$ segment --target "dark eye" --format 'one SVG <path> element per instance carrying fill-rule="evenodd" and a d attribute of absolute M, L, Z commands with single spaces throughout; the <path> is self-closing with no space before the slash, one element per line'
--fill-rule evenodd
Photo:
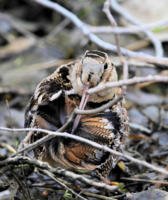
<path fill-rule="evenodd" d="M 88 79 L 89 82 L 91 78 L 91 74 L 89 74 Z"/>
<path fill-rule="evenodd" d="M 107 69 L 108 65 L 106 62 L 104 65 L 104 70 Z"/>

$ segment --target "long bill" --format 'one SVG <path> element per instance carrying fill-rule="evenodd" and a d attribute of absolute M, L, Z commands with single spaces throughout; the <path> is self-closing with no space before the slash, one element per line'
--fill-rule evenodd
<path fill-rule="evenodd" d="M 82 97 L 79 107 L 80 110 L 84 110 L 85 107 L 87 103 L 89 96 L 89 94 L 87 92 L 89 87 L 87 86 L 86 85 L 83 91 Z M 78 126 L 79 122 L 80 122 L 81 116 L 82 115 L 78 114 L 75 119 L 73 125 L 72 132 L 71 133 L 73 134 Z"/>

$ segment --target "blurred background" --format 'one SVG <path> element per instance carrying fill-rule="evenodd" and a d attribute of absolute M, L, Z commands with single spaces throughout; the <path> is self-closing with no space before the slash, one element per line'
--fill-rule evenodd
<path fill-rule="evenodd" d="M 37 84 L 45 77 L 53 72 L 56 68 L 62 64 L 67 63 L 80 56 L 88 49 L 97 49 L 108 52 L 116 66 L 120 79 L 123 79 L 122 67 L 119 59 L 117 55 L 98 46 L 88 39 L 70 20 L 52 9 L 47 8 L 34 1 L 18 0 L 12 1 L 4 0 L 0 0 L 0 127 L 7 127 L 16 128 L 24 126 L 24 114 L 25 108 Z M 130 136 L 128 140 L 126 149 L 130 154 L 134 156 L 164 167 L 168 167 L 168 136 L 167 132 L 168 128 L 168 84 L 164 83 L 141 83 L 128 88 L 126 94 L 126 105 L 129 112 L 130 124 Z M 134 0 L 121 0 L 117 3 L 128 13 L 131 14 L 132 18 L 141 22 L 141 26 L 149 25 L 149 30 L 162 47 L 163 56 L 168 57 L 168 11 L 167 13 L 168 0 L 148 0 L 144 1 Z M 52 2 L 56 2 L 76 15 L 81 20 L 88 25 L 91 31 L 105 41 L 111 44 L 115 44 L 115 37 L 111 30 L 111 25 L 105 14 L 102 10 L 105 1 L 101 0 L 94 1 L 92 0 L 77 0 L 63 1 L 59 0 Z M 132 31 L 120 34 L 120 46 L 136 52 L 140 51 L 150 55 L 156 54 L 151 38 L 147 36 L 144 31 L 134 31 L 139 25 L 135 27 L 135 24 L 127 20 L 119 13 L 111 7 L 111 11 L 117 23 L 120 30 L 128 29 Z M 135 76 L 160 75 L 168 76 L 168 70 L 167 66 L 157 65 L 134 59 L 129 57 L 128 61 L 129 71 L 129 79 Z M 0 130 L 0 159 L 4 159 L 16 150 L 21 139 L 25 136 L 21 133 L 15 135 L 11 133 L 5 134 Z M 128 165 L 130 169 L 134 168 L 133 175 L 140 172 L 143 178 L 158 178 L 158 175 L 149 171 L 143 171 L 141 166 L 129 163 Z M 143 190 L 149 187 L 150 183 L 138 183 L 139 191 Z M 127 190 L 137 192 L 137 187 L 133 186 L 126 186 Z"/>

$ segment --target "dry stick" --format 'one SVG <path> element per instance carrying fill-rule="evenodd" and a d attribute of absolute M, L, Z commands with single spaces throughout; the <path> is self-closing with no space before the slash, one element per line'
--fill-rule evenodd
<path fill-rule="evenodd" d="M 143 126 L 139 124 L 133 123 L 129 123 L 129 127 L 133 129 L 139 130 L 148 134 L 149 134 L 153 131 L 151 130 L 150 129 Z"/>
<path fill-rule="evenodd" d="M 66 177 L 71 178 L 74 180 L 79 180 L 82 182 L 86 183 L 86 184 L 94 186 L 100 188 L 106 189 L 112 191 L 116 190 L 119 187 L 115 186 L 107 185 L 106 183 L 102 182 L 98 182 L 91 179 L 91 180 L 87 178 L 82 175 L 76 174 L 73 172 L 69 171 L 65 169 L 58 168 L 54 168 L 48 165 L 47 163 L 24 156 L 17 156 L 13 158 L 9 158 L 5 160 L 1 161 L 0 162 L 0 167 L 11 165 L 28 164 L 32 165 L 38 168 L 43 170 L 47 170 L 52 173 L 55 174 L 66 176 Z"/>
<path fill-rule="evenodd" d="M 107 42 L 106 42 L 91 32 L 87 25 L 83 22 L 73 13 L 66 9 L 62 6 L 55 2 L 52 2 L 48 0 L 33 0 L 36 2 L 44 6 L 54 10 L 61 14 L 72 21 L 72 23 L 78 27 L 91 41 L 99 46 L 104 49 L 109 50 L 116 53 L 117 51 L 117 50 L 116 46 Z M 141 52 L 137 53 L 124 48 L 121 48 L 121 50 L 122 54 L 129 57 L 133 57 L 137 59 L 145 61 L 151 63 L 155 64 L 160 65 L 168 66 L 168 58 L 157 58 L 153 56 L 151 56 Z"/>
<path fill-rule="evenodd" d="M 55 29 L 50 32 L 46 37 L 45 35 L 45 40 L 47 40 L 54 37 L 66 27 L 70 22 L 70 20 L 66 18 L 67 19 L 64 19 L 61 23 L 57 25 Z"/>
<path fill-rule="evenodd" d="M 102 195 L 90 192 L 86 192 L 84 191 L 81 193 L 87 196 L 92 197 L 95 199 L 109 200 L 117 200 L 117 199 L 113 197 L 109 197 Z"/>
<path fill-rule="evenodd" d="M 156 184 L 167 185 L 168 187 L 168 182 L 167 181 L 159 180 L 152 180 L 146 179 L 136 178 L 132 177 L 132 178 L 125 177 L 120 178 L 123 180 L 127 180 L 141 182 L 151 183 Z"/>
<path fill-rule="evenodd" d="M 72 135 L 68 133 L 64 132 L 63 133 L 50 131 L 48 130 L 36 128 L 27 128 L 15 129 L 0 127 L 0 130 L 7 131 L 15 132 L 32 131 L 37 131 L 48 134 L 48 135 L 33 143 L 22 149 L 15 154 L 11 155 L 14 156 L 16 156 L 16 154 L 19 154 L 25 151 L 29 151 L 46 142 L 52 138 L 57 137 L 63 137 L 72 139 L 85 143 L 94 147 L 110 153 L 115 155 L 124 157 L 131 161 L 140 165 L 142 165 L 155 171 L 168 175 L 168 170 L 164 169 L 165 168 L 158 167 L 148 163 L 145 161 L 134 158 L 133 157 L 111 149 L 108 147 L 97 143 L 76 135 Z M 1 164 L 4 161 L 0 162 L 0 163 Z"/>
<path fill-rule="evenodd" d="M 129 76 L 128 73 L 129 70 L 128 63 L 126 60 L 127 59 L 122 59 L 123 65 L 123 79 L 126 80 L 127 80 Z M 126 94 L 127 86 L 125 85 L 126 86 L 122 86 L 123 91 L 122 91 L 125 96 L 126 96 Z"/>
<path fill-rule="evenodd" d="M 115 87 L 119 87 L 125 85 L 131 85 L 139 83 L 148 82 L 168 82 L 168 76 L 152 75 L 154 76 L 150 75 L 146 77 L 135 77 L 131 79 L 124 80 L 120 80 L 115 82 L 110 82 L 100 85 L 97 86 L 88 90 L 88 93 L 91 94 L 99 92 L 108 88 Z"/>
<path fill-rule="evenodd" d="M 74 190 L 70 188 L 65 184 L 61 182 L 62 181 L 55 177 L 54 176 L 50 171 L 46 170 L 42 170 L 43 172 L 44 173 L 52 179 L 58 183 L 66 189 L 68 190 L 77 197 L 81 198 L 79 199 L 87 200 L 87 199 L 83 197 L 79 194 L 74 191 Z"/>
<path fill-rule="evenodd" d="M 117 27 L 117 24 L 115 20 L 110 11 L 110 7 L 109 0 L 106 0 L 104 4 L 103 10 L 110 22 L 113 27 Z M 113 35 L 115 36 L 115 40 L 117 48 L 117 51 L 119 56 L 121 60 L 122 62 L 122 59 L 123 61 L 120 47 L 119 40 L 119 35 L 117 34 Z"/>
<path fill-rule="evenodd" d="M 121 99 L 124 97 L 120 96 L 116 98 L 101 106 L 97 108 L 88 110 L 81 110 L 76 108 L 74 112 L 77 114 L 85 115 L 94 114 L 101 112 L 111 107 L 121 100 Z"/>
<path fill-rule="evenodd" d="M 107 194 L 102 195 L 104 194 L 100 193 L 101 194 L 90 192 L 90 191 L 86 189 L 86 190 L 81 191 L 80 195 L 81 194 L 83 194 L 89 197 L 93 197 L 93 199 L 97 199 L 98 200 L 98 199 L 107 200 L 117 200 L 122 198 L 123 199 L 122 197 L 125 197 L 125 194 L 124 193 L 118 194 L 113 193 L 112 197 L 110 194 L 110 196 L 108 195 L 107 197 Z M 120 190 L 121 189 L 117 190 L 120 191 Z"/>
<path fill-rule="evenodd" d="M 127 20 L 133 24 L 141 27 L 143 24 L 136 19 L 134 18 L 136 17 L 131 16 L 131 14 L 126 11 L 126 10 L 122 8 L 120 4 L 119 4 L 117 0 L 109 0 L 111 1 L 111 5 L 112 9 L 119 13 L 122 16 Z M 147 30 L 143 30 L 143 32 L 146 34 L 153 44 L 156 52 L 156 56 L 159 57 L 163 57 L 163 49 L 161 43 L 155 36 L 151 31 Z"/>
<path fill-rule="evenodd" d="M 120 59 L 121 63 L 123 66 L 123 78 L 125 81 L 128 77 L 128 65 L 122 54 L 120 46 L 120 43 L 119 34 L 116 34 L 114 35 L 117 48 L 118 55 Z M 103 11 L 104 11 L 112 26 L 117 27 L 117 24 L 115 19 L 110 11 L 110 0 L 106 0 L 104 4 L 104 6 Z M 126 92 L 126 86 L 124 86 L 122 88 L 123 90 L 122 91 L 124 95 Z"/>
<path fill-rule="evenodd" d="M 0 145 L 0 147 L 7 149 L 10 153 L 16 153 L 16 151 L 10 144 L 3 142 L 1 142 Z M 10 135 L 11 135 L 11 134 L 10 133 Z M 16 136 L 16 135 L 15 134 L 15 136 Z"/>
<path fill-rule="evenodd" d="M 95 199 L 109 200 L 117 200 L 117 199 L 113 197 L 109 197 L 98 194 L 89 192 L 83 192 L 83 194 L 87 196 L 92 197 Z"/>
<path fill-rule="evenodd" d="M 130 27 L 123 27 L 117 26 L 119 27 L 103 26 L 92 26 L 87 24 L 87 25 L 91 32 L 96 33 L 105 33 L 109 34 L 110 33 L 127 34 L 131 34 L 138 33 L 145 30 L 150 29 L 155 29 L 159 27 L 162 27 L 167 28 L 168 24 L 168 20 L 159 20 L 161 21 L 157 21 L 149 24 L 145 24 L 139 27 L 139 26 L 134 25 Z"/>

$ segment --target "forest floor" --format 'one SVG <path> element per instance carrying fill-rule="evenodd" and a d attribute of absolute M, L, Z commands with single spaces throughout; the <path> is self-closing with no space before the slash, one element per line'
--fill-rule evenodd
<path fill-rule="evenodd" d="M 1 0 L 0 7 L 0 117 L 0 127 L 17 128 L 24 128 L 24 116 L 25 108 L 38 83 L 45 77 L 50 74 L 59 66 L 79 57 L 88 49 L 98 49 L 107 52 L 112 58 L 119 75 L 119 79 L 123 79 L 123 71 L 121 61 L 117 54 L 97 45 L 81 32 L 80 28 L 75 26 L 71 20 L 56 12 L 41 5 L 34 1 L 29 1 L 17 0 L 15 1 Z M 121 199 L 139 200 L 143 199 L 164 200 L 168 199 L 168 174 L 160 173 L 156 170 L 137 163 L 122 157 L 128 172 L 123 172 L 117 168 L 112 171 L 111 178 L 118 183 L 118 187 L 112 191 L 101 187 L 100 188 L 58 173 L 54 179 L 50 174 L 46 174 L 37 167 L 35 168 L 27 163 L 9 164 L 4 166 L 0 163 L 0 200 L 15 199 L 64 199 L 68 200 L 73 199 L 104 199 L 108 200 Z M 168 170 L 168 82 L 154 82 L 148 82 L 138 83 L 127 87 L 126 94 L 126 106 L 128 111 L 130 127 L 129 136 L 127 139 L 124 152 L 137 159 L 145 161 L 164 170 Z M 162 52 L 164 57 L 168 57 L 168 17 L 167 9 L 168 1 L 164 0 L 159 8 L 157 0 L 148 0 L 144 3 L 133 0 L 128 1 L 120 1 L 123 8 L 132 14 L 133 19 L 141 19 L 142 24 L 135 27 L 140 29 L 142 25 L 156 23 L 149 32 L 153 34 L 153 39 L 145 32 L 141 30 L 124 33 L 120 35 L 120 45 L 125 48 L 135 52 L 144 52 L 145 55 L 152 55 L 158 62 L 149 62 L 145 59 L 136 59 L 136 57 L 127 57 L 128 71 L 128 78 L 138 77 L 136 76 L 144 77 L 157 75 L 165 77 L 168 77 L 168 61 L 162 62 Z M 91 25 L 89 30 L 98 35 L 103 40 L 111 44 L 115 44 L 115 38 L 113 33 L 109 31 L 111 25 L 102 10 L 104 2 L 103 0 L 97 1 L 58 1 L 56 2 L 69 10 L 77 16 L 84 22 Z M 4 161 L 13 155 L 17 150 L 20 143 L 27 133 L 23 132 L 9 132 L 0 130 L 0 162 Z M 136 24 L 127 20 L 113 8 L 112 11 L 119 27 L 125 28 L 129 28 Z M 161 19 L 165 19 L 164 23 L 157 24 Z M 98 28 L 106 26 L 103 31 Z M 155 47 L 161 45 L 161 49 Z"/>

